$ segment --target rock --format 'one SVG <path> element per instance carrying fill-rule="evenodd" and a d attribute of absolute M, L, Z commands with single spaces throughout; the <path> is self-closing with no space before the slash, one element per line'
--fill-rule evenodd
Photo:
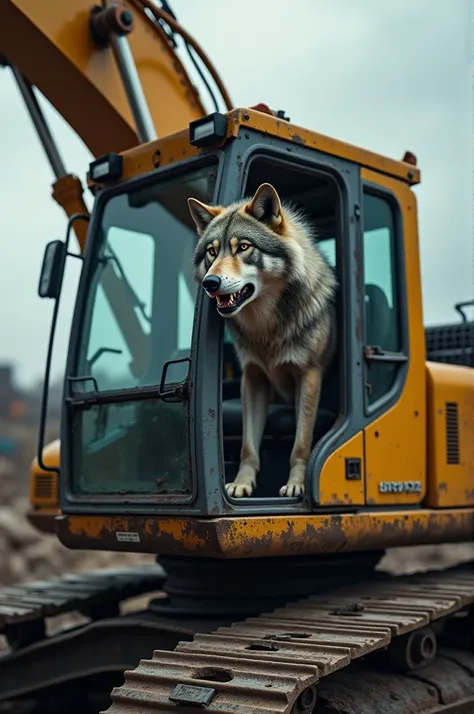
<path fill-rule="evenodd" d="M 25 560 L 19 552 L 15 552 L 8 558 L 8 575 L 2 578 L 4 585 L 11 585 L 22 582 L 28 579 L 30 575 Z"/>
<path fill-rule="evenodd" d="M 23 551 L 23 556 L 29 568 L 34 568 L 39 563 L 46 563 L 50 569 L 55 560 L 54 556 L 55 542 L 50 540 L 42 539 L 34 543 L 28 545 Z"/>
<path fill-rule="evenodd" d="M 5 456 L 0 456 L 0 479 L 4 479 L 13 477 L 15 473 L 15 466 L 13 461 Z"/>
<path fill-rule="evenodd" d="M 10 542 L 12 549 L 18 549 L 35 542 L 39 537 L 36 532 L 26 519 L 12 508 L 4 507 L 0 507 L 0 534 L 5 535 Z"/>

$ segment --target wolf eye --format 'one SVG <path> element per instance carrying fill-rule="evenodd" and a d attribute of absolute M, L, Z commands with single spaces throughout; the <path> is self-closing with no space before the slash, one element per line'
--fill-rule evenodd
<path fill-rule="evenodd" d="M 238 247 L 238 250 L 241 251 L 245 251 L 249 249 L 250 248 L 250 244 L 246 242 L 241 242 Z"/>
<path fill-rule="evenodd" d="M 216 253 L 215 248 L 211 246 L 210 246 L 207 251 L 208 253 L 211 257 L 215 257 Z"/>

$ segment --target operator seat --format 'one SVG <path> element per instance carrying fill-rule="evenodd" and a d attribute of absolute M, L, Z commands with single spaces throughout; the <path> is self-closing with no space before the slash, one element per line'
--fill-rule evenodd
<path fill-rule="evenodd" d="M 372 284 L 367 284 L 365 288 L 365 346 L 379 347 L 385 350 L 393 351 L 397 349 L 397 332 L 394 320 L 394 313 L 389 304 L 385 293 L 379 286 Z M 384 393 L 392 379 L 392 374 L 394 366 L 387 363 L 368 362 L 367 379 L 371 386 L 371 396 L 373 400 Z"/>
<path fill-rule="evenodd" d="M 366 325 L 365 336 L 365 345 L 378 346 L 384 349 L 393 349 L 393 346 L 388 344 L 388 339 L 391 331 L 393 319 L 392 312 L 385 293 L 379 286 L 372 284 L 365 285 L 365 321 Z"/>

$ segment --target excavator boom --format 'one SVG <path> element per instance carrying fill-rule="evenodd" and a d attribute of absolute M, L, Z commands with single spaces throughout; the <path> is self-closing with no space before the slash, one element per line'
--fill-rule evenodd
<path fill-rule="evenodd" d="M 0 51 L 27 79 L 32 85 L 36 86 L 77 133 L 94 156 L 126 150 L 137 144 L 138 138 L 134 120 L 111 46 L 100 47 L 93 39 L 90 29 L 92 3 L 87 0 L 69 0 L 65 3 L 59 3 L 55 0 L 0 0 Z M 162 27 L 145 12 L 142 3 L 129 0 L 119 4 L 123 13 L 128 9 L 133 16 L 134 27 L 128 36 L 130 46 L 156 132 L 159 136 L 173 133 L 206 113 L 198 94 Z"/>

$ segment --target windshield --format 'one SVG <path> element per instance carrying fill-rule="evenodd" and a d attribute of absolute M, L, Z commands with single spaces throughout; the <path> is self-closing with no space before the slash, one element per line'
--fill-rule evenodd
<path fill-rule="evenodd" d="M 212 201 L 217 168 L 206 166 L 191 173 L 111 197 L 105 206 L 94 253 L 94 265 L 85 312 L 76 376 L 93 377 L 99 390 L 120 389 L 159 384 L 163 362 L 189 356 L 197 287 L 192 278 L 192 256 L 196 239 L 195 227 L 188 210 L 187 199 L 191 195 L 207 202 Z M 179 381 L 186 377 L 186 365 L 168 368 L 167 381 Z M 94 382 L 77 382 L 75 387 L 91 391 Z"/>
<path fill-rule="evenodd" d="M 208 204 L 213 200 L 217 170 L 216 163 L 189 172 L 142 186 L 111 197 L 104 206 L 92 249 L 93 253 L 77 351 L 76 368 L 71 384 L 72 394 L 133 389 L 160 385 L 164 362 L 189 357 L 190 353 L 197 287 L 192 277 L 192 256 L 197 237 L 186 200 L 191 195 Z M 72 427 L 80 432 L 79 438 L 73 438 L 73 469 L 77 474 L 75 489 L 82 493 L 115 493 L 119 492 L 188 493 L 190 488 L 188 436 L 188 401 L 169 403 L 156 398 L 135 400 L 132 391 L 128 399 L 98 405 L 89 403 L 86 408 L 78 407 Z M 168 367 L 165 383 L 180 382 L 187 378 L 189 363 L 185 361 Z"/>

